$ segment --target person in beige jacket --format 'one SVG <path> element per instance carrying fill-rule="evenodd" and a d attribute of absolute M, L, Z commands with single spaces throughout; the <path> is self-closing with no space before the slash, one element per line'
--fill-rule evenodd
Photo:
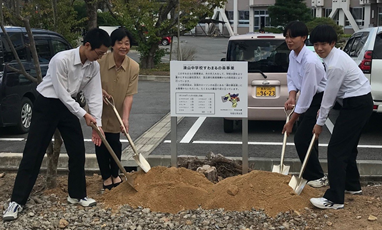
<path fill-rule="evenodd" d="M 101 77 L 102 89 L 103 97 L 109 98 L 113 97 L 116 109 L 121 117 L 127 132 L 129 131 L 129 118 L 134 96 L 138 91 L 139 64 L 129 57 L 127 55 L 131 48 L 132 36 L 125 28 L 118 28 L 111 33 L 111 39 L 112 51 L 106 54 L 99 60 Z M 103 189 L 110 189 L 119 185 L 122 181 L 118 174 L 119 168 L 103 143 L 99 146 L 95 146 L 96 155 L 103 181 Z M 120 134 L 123 129 L 120 125 L 116 116 L 113 111 L 112 107 L 104 103 L 102 114 L 103 128 L 106 139 L 119 159 L 121 159 L 122 145 L 120 141 Z"/>

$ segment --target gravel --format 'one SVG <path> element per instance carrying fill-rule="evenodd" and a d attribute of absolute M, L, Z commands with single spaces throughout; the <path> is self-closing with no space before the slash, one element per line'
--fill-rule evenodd
<path fill-rule="evenodd" d="M 4 222 L 0 226 L 0 230 L 7 229 L 71 229 L 81 230 L 90 229 L 116 230 L 123 229 L 129 230 L 158 229 L 230 229 L 234 230 L 249 229 L 273 229 L 277 230 L 286 229 L 306 229 L 307 225 L 307 219 L 313 219 L 317 222 L 328 217 L 323 216 L 318 216 L 306 207 L 307 214 L 301 215 L 297 212 L 292 212 L 280 213 L 274 218 L 269 217 L 261 210 L 241 211 L 243 212 L 233 211 L 229 212 L 222 209 L 214 210 L 204 210 L 200 208 L 196 210 L 187 210 L 174 214 L 154 212 L 147 208 L 140 207 L 134 208 L 127 205 L 123 205 L 117 210 L 105 209 L 102 204 L 92 207 L 84 208 L 80 206 L 68 204 L 59 200 L 57 196 L 53 194 L 48 196 L 36 196 L 31 198 L 17 220 Z M 0 207 L 6 208 L 9 202 L 1 201 Z M 315 228 L 310 227 L 310 229 L 322 229 L 317 227 Z"/>

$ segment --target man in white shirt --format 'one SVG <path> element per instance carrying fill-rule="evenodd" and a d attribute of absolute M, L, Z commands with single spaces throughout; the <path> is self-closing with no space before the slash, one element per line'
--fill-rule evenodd
<path fill-rule="evenodd" d="M 30 130 L 16 178 L 10 203 L 3 216 L 3 220 L 12 220 L 16 219 L 26 203 L 35 183 L 47 148 L 56 129 L 59 130 L 64 141 L 69 160 L 68 191 L 69 195 L 67 199 L 69 203 L 85 206 L 96 206 L 96 200 L 87 197 L 84 167 L 85 159 L 85 149 L 82 130 L 79 119 L 83 117 L 89 127 L 92 122 L 101 128 L 102 98 L 102 92 L 98 62 L 96 60 L 106 53 L 111 42 L 107 32 L 97 28 L 89 31 L 84 38 L 83 44 L 77 48 L 57 53 L 50 61 L 47 73 L 37 88 L 39 94 L 35 100 Z M 89 109 L 89 114 L 73 99 L 80 91 L 84 92 Z M 96 145 L 101 145 L 101 139 L 93 129 L 92 138 Z"/>
<path fill-rule="evenodd" d="M 289 94 L 288 100 L 285 103 L 285 108 L 289 110 L 294 108 L 294 112 L 291 116 L 290 120 L 284 127 L 282 133 L 287 132 L 288 136 L 291 132 L 295 123 L 299 118 L 299 123 L 294 138 L 295 146 L 301 162 L 303 162 L 307 152 L 312 136 L 311 132 L 316 122 L 317 112 L 320 107 L 324 89 L 327 81 L 324 67 L 319 57 L 305 46 L 305 41 L 308 35 L 308 29 L 304 23 L 299 21 L 293 21 L 287 25 L 284 31 L 284 35 L 287 46 L 291 51 L 289 57 L 289 65 L 287 75 L 287 79 Z M 318 158 L 318 141 L 316 141 L 313 147 L 305 170 L 302 177 L 307 180 L 309 185 L 313 187 L 322 187 L 328 184 L 327 178 L 324 173 Z M 300 92 L 299 97 L 296 104 L 296 94 Z"/>
<path fill-rule="evenodd" d="M 334 47 L 337 41 L 337 35 L 334 29 L 328 25 L 319 25 L 310 33 L 310 41 L 314 46 L 316 53 L 324 60 L 328 80 L 317 121 L 312 132 L 318 137 L 321 132 L 330 110 L 333 106 L 336 100 L 342 105 L 339 115 L 334 126 L 330 141 L 329 141 L 327 157 L 328 159 L 328 174 L 330 187 L 325 193 L 323 197 L 310 199 L 311 203 L 315 206 L 322 209 L 340 209 L 344 207 L 344 193 L 357 194 L 362 193 L 356 159 L 358 151 L 357 147 L 363 128 L 371 115 L 373 108 L 370 83 L 358 66 L 346 53 L 341 50 Z"/>

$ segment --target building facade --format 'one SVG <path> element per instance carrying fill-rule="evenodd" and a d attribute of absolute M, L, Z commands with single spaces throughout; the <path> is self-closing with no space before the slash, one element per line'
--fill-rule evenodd
<path fill-rule="evenodd" d="M 343 26 L 346 33 L 350 34 L 360 29 L 369 27 L 382 26 L 382 0 L 305 0 L 306 4 L 308 8 L 311 8 L 313 17 L 329 17 L 334 19 L 338 24 Z M 224 9 L 216 10 L 213 18 L 223 21 L 225 17 L 221 17 L 224 12 L 230 24 L 234 34 L 243 34 L 259 30 L 261 28 L 271 26 L 271 20 L 268 13 L 268 7 L 275 4 L 275 0 L 228 0 Z M 220 24 L 219 29 L 223 34 L 230 34 L 229 29 Z M 203 24 L 198 27 L 204 26 Z M 209 29 L 207 25 L 206 29 Z"/>

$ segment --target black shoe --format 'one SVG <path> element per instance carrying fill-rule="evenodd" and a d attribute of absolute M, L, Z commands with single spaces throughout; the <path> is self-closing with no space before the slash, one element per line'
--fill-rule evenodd
<path fill-rule="evenodd" d="M 117 177 L 119 177 L 121 181 L 117 183 L 114 183 L 113 186 L 116 187 L 122 183 L 123 181 L 121 177 L 119 176 Z"/>
<path fill-rule="evenodd" d="M 106 190 L 106 189 L 110 190 L 114 187 L 113 184 L 108 185 L 104 185 L 103 183 L 103 189 Z"/>

